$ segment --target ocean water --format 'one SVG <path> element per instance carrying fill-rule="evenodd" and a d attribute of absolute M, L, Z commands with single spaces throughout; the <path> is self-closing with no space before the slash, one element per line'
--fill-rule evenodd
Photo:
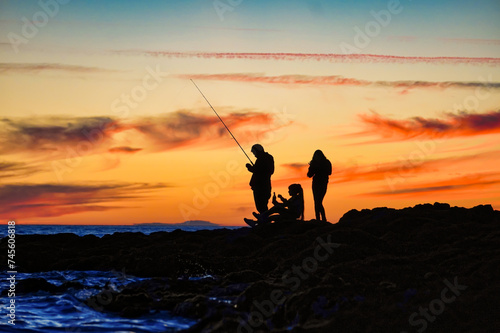
<path fill-rule="evenodd" d="M 170 232 L 179 229 L 185 231 L 210 230 L 223 228 L 234 229 L 241 227 L 223 226 L 225 227 L 215 226 L 193 226 L 159 225 L 31 225 L 15 224 L 16 235 L 31 234 L 46 234 L 69 233 L 73 233 L 77 235 L 82 236 L 91 234 L 96 236 L 101 237 L 107 234 L 112 234 L 116 232 L 140 232 L 147 235 L 158 231 Z M 7 225 L 1 226 L 0 234 L 0 238 L 6 236 L 8 231 Z"/>
<path fill-rule="evenodd" d="M 0 290 L 2 291 L 0 307 L 0 332 L 42 332 L 46 333 L 59 332 L 102 332 L 133 333 L 174 332 L 191 327 L 197 322 L 191 319 L 173 316 L 168 311 L 154 312 L 139 318 L 123 318 L 117 315 L 100 311 L 85 304 L 84 301 L 91 296 L 99 293 L 105 286 L 118 290 L 126 284 L 144 279 L 114 271 L 56 271 L 32 273 L 15 273 L 16 282 L 30 278 L 41 278 L 54 285 L 60 286 L 66 282 L 78 282 L 85 288 L 70 288 L 58 293 L 52 293 L 41 291 L 23 294 L 16 292 L 15 297 L 11 298 L 6 294 L 9 289 L 9 278 L 11 274 L 4 270 L 0 274 Z M 170 232 L 178 229 L 190 231 L 221 228 L 213 226 L 176 226 L 154 225 L 126 226 L 56 225 L 16 225 L 16 235 L 31 234 L 44 234 L 73 233 L 80 236 L 91 234 L 99 237 L 117 232 L 141 232 L 145 234 L 160 231 Z M 15 299 L 15 326 L 8 323 L 9 305 L 10 299 Z M 7 233 L 7 226 L 3 226 L 0 237 L 5 237 Z M 199 279 L 204 277 L 190 277 L 190 279 Z M 239 227 L 226 227 L 233 229 Z"/>
<path fill-rule="evenodd" d="M 16 273 L 17 282 L 28 278 L 42 278 L 58 287 L 67 282 L 78 282 L 84 285 L 83 289 L 70 288 L 60 293 L 51 293 L 44 291 L 15 295 L 15 318 L 14 325 L 8 323 L 8 305 L 9 299 L 6 295 L 2 295 L 2 302 L 0 306 L 2 317 L 0 321 L 0 332 L 42 332 L 46 333 L 59 332 L 119 332 L 128 333 L 175 332 L 179 330 L 188 328 L 195 324 L 194 320 L 173 316 L 166 311 L 151 313 L 140 318 L 131 319 L 100 311 L 85 304 L 84 300 L 102 290 L 105 286 L 118 289 L 128 283 L 145 279 L 131 276 L 124 276 L 118 272 L 84 271 L 54 271 L 39 273 Z M 10 289 L 8 279 L 10 275 L 5 271 L 0 273 L 0 287 L 2 291 Z"/>

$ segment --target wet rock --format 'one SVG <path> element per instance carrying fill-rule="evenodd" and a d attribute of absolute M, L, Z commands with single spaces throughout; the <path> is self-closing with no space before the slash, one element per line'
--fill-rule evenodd
<path fill-rule="evenodd" d="M 36 292 L 43 291 L 54 293 L 58 292 L 59 288 L 55 285 L 48 282 L 42 278 L 29 278 L 22 280 L 18 281 L 16 285 L 16 292 L 21 294 L 22 293 L 32 293 Z"/>

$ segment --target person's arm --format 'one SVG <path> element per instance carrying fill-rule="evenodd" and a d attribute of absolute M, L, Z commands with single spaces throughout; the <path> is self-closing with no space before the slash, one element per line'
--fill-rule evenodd
<path fill-rule="evenodd" d="M 310 164 L 308 169 L 307 176 L 308 177 L 310 178 L 314 176 L 315 172 L 314 167 Z"/>
<path fill-rule="evenodd" d="M 289 201 L 280 194 L 279 195 L 278 194 L 279 200 L 280 198 L 283 203 L 283 204 L 287 205 L 285 204 Z"/>
<path fill-rule="evenodd" d="M 274 206 L 275 204 L 275 206 L 279 204 L 278 200 L 277 202 L 275 191 L 273 194 L 272 202 Z"/>
<path fill-rule="evenodd" d="M 258 174 L 262 173 L 262 167 L 263 169 L 262 160 L 258 158 L 257 158 L 254 164 L 247 163 L 246 166 L 249 172 L 256 173 Z"/>
<path fill-rule="evenodd" d="M 270 175 L 274 174 L 275 168 L 274 163 L 274 159 L 270 154 L 269 156 L 269 170 L 268 168 L 269 175 Z"/>

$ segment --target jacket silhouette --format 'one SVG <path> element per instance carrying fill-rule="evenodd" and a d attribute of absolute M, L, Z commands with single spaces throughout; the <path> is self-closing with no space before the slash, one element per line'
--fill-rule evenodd
<path fill-rule="evenodd" d="M 256 143 L 252 148 L 252 153 L 256 156 L 256 161 L 254 165 L 247 163 L 246 166 L 248 170 L 252 173 L 252 176 L 249 184 L 253 191 L 256 208 L 259 213 L 262 213 L 268 210 L 268 202 L 271 196 L 271 177 L 274 172 L 274 158 L 269 153 L 265 152 L 263 147 Z"/>

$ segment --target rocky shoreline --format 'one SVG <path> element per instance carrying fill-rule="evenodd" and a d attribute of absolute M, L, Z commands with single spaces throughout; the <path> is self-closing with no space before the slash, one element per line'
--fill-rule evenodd
<path fill-rule="evenodd" d="M 487 204 L 468 209 L 436 203 L 397 210 L 386 208 L 348 212 L 335 224 L 312 221 L 272 224 L 256 228 L 161 232 L 145 235 L 141 233 L 117 233 L 99 238 L 91 235 L 80 237 L 73 234 L 41 235 L 20 235 L 16 237 L 18 272 L 36 272 L 58 270 L 112 270 L 150 279 L 125 285 L 120 288 L 107 288 L 87 300 L 87 305 L 98 311 L 108 311 L 128 317 L 136 317 L 156 311 L 167 310 L 176 315 L 195 319 L 199 322 L 187 331 L 197 332 L 500 332 L 500 213 Z M 0 241 L 0 259 L 6 263 L 6 238 Z M 37 290 L 36 281 L 28 281 L 26 292 Z M 39 281 L 46 288 L 52 288 Z"/>

